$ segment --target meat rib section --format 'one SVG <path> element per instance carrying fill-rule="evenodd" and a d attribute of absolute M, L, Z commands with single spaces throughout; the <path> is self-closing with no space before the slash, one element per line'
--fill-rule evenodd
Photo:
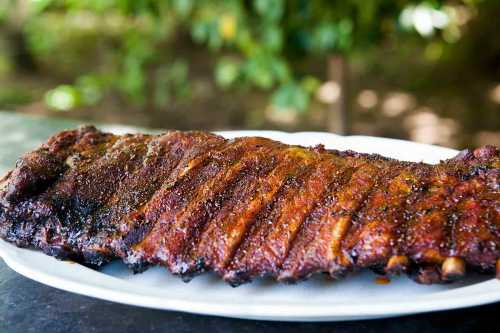
<path fill-rule="evenodd" d="M 453 159 L 434 165 L 398 161 L 374 155 L 287 145 L 264 138 L 248 137 L 229 140 L 210 133 L 172 131 L 156 136 L 139 134 L 119 136 L 101 132 L 91 126 L 56 134 L 38 149 L 21 157 L 15 168 L 0 180 L 0 237 L 21 247 L 37 248 L 50 255 L 95 267 L 119 258 L 137 272 L 158 264 L 187 280 L 204 271 L 213 271 L 234 286 L 265 275 L 286 283 L 304 280 L 316 273 L 326 273 L 336 279 L 356 270 L 367 268 L 383 274 L 407 273 L 419 283 L 439 283 L 463 277 L 467 269 L 500 273 L 500 160 L 499 149 L 489 146 L 463 152 Z"/>

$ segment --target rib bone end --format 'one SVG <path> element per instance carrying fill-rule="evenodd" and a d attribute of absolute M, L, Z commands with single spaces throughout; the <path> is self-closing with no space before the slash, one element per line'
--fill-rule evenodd
<path fill-rule="evenodd" d="M 414 277 L 414 279 L 417 283 L 429 285 L 431 284 L 442 283 L 441 274 L 440 276 L 439 270 L 437 266 L 432 265 L 430 266 L 420 267 L 416 273 Z"/>
<path fill-rule="evenodd" d="M 385 268 L 385 272 L 388 274 L 398 274 L 407 271 L 410 263 L 410 261 L 408 257 L 403 255 L 394 255 L 389 259 L 387 264 Z"/>
<path fill-rule="evenodd" d="M 7 187 L 7 182 L 9 178 L 12 173 L 12 171 L 9 171 L 4 175 L 0 177 L 0 190 L 2 190 Z"/>
<path fill-rule="evenodd" d="M 463 259 L 456 257 L 449 257 L 443 262 L 442 267 L 442 279 L 448 281 L 452 281 L 461 278 L 465 275 L 465 262 Z"/>

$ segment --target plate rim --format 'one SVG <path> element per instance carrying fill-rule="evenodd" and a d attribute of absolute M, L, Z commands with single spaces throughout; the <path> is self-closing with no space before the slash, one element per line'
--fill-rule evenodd
<path fill-rule="evenodd" d="M 35 250 L 18 248 L 0 239 L 0 256 L 11 269 L 30 279 L 55 288 L 78 294 L 118 303 L 162 310 L 178 311 L 196 314 L 209 315 L 247 319 L 294 321 L 329 321 L 380 318 L 477 306 L 500 301 L 500 281 L 493 278 L 470 286 L 442 291 L 432 294 L 427 294 L 408 300 L 396 302 L 377 302 L 345 304 L 331 306 L 331 304 L 287 304 L 280 302 L 272 304 L 249 304 L 242 302 L 224 302 L 215 304 L 209 301 L 197 300 L 167 299 L 160 300 L 150 295 L 141 295 L 141 291 L 154 287 L 135 287 L 126 291 L 128 287 L 132 287 L 132 283 L 77 264 L 71 264 L 48 256 L 44 259 L 63 265 L 79 266 L 79 273 L 83 270 L 109 285 L 110 288 L 89 283 L 82 283 L 62 276 L 48 273 L 30 266 L 28 261 L 22 259 L 24 255 L 44 254 Z M 438 299 L 436 294 L 445 296 Z M 449 299 L 455 297 L 453 303 Z M 476 290 L 483 289 L 482 293 Z"/>

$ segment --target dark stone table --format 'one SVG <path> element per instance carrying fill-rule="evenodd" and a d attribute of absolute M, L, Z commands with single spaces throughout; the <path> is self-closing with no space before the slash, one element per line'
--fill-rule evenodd
<path fill-rule="evenodd" d="M 367 321 L 323 323 L 292 323 L 239 320 L 146 309 L 107 302 L 54 289 L 30 280 L 14 272 L 0 260 L 0 332 L 123 332 L 188 332 L 195 331 L 218 332 L 355 332 L 418 332 L 500 332 L 500 325 L 497 320 L 500 315 L 500 303 L 472 308 L 402 317 Z M 50 133 L 66 128 L 75 126 L 75 122 L 52 119 L 29 117 L 0 112 L 0 174 L 12 166 L 15 160 L 22 152 L 30 149 L 42 142 Z"/>

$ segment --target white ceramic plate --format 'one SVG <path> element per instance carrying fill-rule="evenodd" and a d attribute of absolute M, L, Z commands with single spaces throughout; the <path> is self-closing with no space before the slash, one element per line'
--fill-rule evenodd
<path fill-rule="evenodd" d="M 39 252 L 18 248 L 0 240 L 0 254 L 8 265 L 17 272 L 39 282 L 61 289 L 102 299 L 138 306 L 203 314 L 252 319 L 295 321 L 332 321 L 377 318 L 465 307 L 500 301 L 500 281 L 472 275 L 462 282 L 446 285 L 422 286 L 404 277 L 393 278 L 389 284 L 382 285 L 375 283 L 375 275 L 370 272 L 356 274 L 337 282 L 328 281 L 320 276 L 298 285 L 281 285 L 268 280 L 261 280 L 235 288 L 230 287 L 213 275 L 207 274 L 196 278 L 187 284 L 169 274 L 165 269 L 157 267 L 135 276 L 121 263 L 111 263 L 98 272 L 80 265 L 56 260 Z M 292 144 L 311 145 L 322 143 L 328 148 L 350 149 L 362 152 L 375 153 L 404 160 L 434 163 L 456 155 L 457 151 L 439 147 L 389 139 L 357 136 L 343 137 L 331 134 L 314 132 L 288 133 L 269 131 L 234 131 L 220 133 L 227 137 L 250 135 L 264 136 Z"/>

